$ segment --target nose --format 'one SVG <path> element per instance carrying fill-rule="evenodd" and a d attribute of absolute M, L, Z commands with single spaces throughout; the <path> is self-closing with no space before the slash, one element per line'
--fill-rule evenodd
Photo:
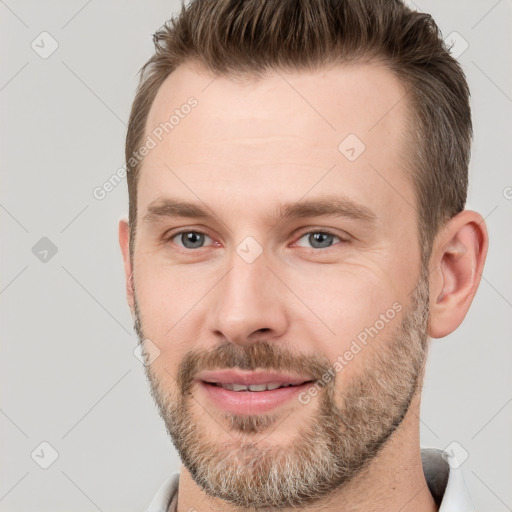
<path fill-rule="evenodd" d="M 230 268 L 215 288 L 214 305 L 210 310 L 209 323 L 209 330 L 217 338 L 241 345 L 248 345 L 262 339 L 269 340 L 282 336 L 288 328 L 288 317 L 284 301 L 286 296 L 283 289 L 283 285 L 267 267 L 268 262 L 263 252 L 255 261 L 248 263 L 235 252 L 230 261 Z"/>

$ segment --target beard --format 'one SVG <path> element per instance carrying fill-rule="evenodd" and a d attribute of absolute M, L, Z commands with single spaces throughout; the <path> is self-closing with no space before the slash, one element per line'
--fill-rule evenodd
<path fill-rule="evenodd" d="M 206 405 L 200 404 L 192 389 L 195 376 L 203 370 L 237 368 L 245 370 L 289 371 L 320 380 L 333 365 L 325 356 L 293 354 L 278 344 L 261 341 L 244 346 L 226 342 L 210 350 L 192 350 L 186 353 L 179 364 L 175 392 L 170 390 L 169 383 L 159 379 L 150 365 L 144 366 L 152 396 L 182 462 L 195 482 L 206 494 L 244 509 L 299 507 L 326 498 L 359 475 L 370 464 L 402 422 L 421 383 L 427 351 L 428 297 L 428 276 L 424 269 L 411 296 L 411 304 L 404 312 L 400 325 L 392 331 L 391 339 L 385 340 L 378 336 L 360 352 L 368 352 L 360 371 L 341 389 L 336 389 L 336 378 L 332 379 L 318 391 L 317 400 L 311 400 L 307 406 L 314 408 L 306 420 L 302 420 L 286 445 L 271 442 L 271 433 L 287 418 L 277 414 L 242 415 L 223 414 L 221 420 L 208 413 Z M 135 328 L 141 342 L 145 339 L 142 331 L 141 314 L 134 292 Z M 212 429 L 223 429 L 229 438 L 225 441 L 213 441 Z M 198 406 L 204 410 L 201 418 L 197 414 Z M 297 413 L 295 407 L 289 414 Z"/>

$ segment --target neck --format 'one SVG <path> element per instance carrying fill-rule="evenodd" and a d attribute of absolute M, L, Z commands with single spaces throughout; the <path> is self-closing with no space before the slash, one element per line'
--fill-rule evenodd
<path fill-rule="evenodd" d="M 331 493 L 327 498 L 300 508 L 303 512 L 385 512 L 437 512 L 438 509 L 428 488 L 423 471 L 419 439 L 419 394 L 414 400 L 404 420 L 372 463 L 354 479 Z M 192 510 L 196 512 L 240 512 L 240 509 L 222 500 L 208 496 L 198 487 L 187 470 L 181 465 L 177 512 L 184 512 Z M 298 508 L 280 509 L 286 512 L 297 512 Z"/>

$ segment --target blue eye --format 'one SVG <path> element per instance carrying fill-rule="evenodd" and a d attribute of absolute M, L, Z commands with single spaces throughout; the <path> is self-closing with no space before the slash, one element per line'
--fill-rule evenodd
<path fill-rule="evenodd" d="M 313 231 L 305 234 L 299 239 L 299 241 L 307 237 L 307 240 L 311 247 L 316 249 L 320 249 L 327 248 L 333 245 L 333 239 L 338 239 L 338 241 L 342 241 L 340 237 L 330 233 L 322 231 Z M 301 244 L 298 241 L 297 245 L 304 247 L 309 247 Z"/>
<path fill-rule="evenodd" d="M 170 240 L 176 239 L 182 243 L 175 242 L 176 244 L 188 249 L 196 249 L 202 247 L 206 239 L 212 239 L 203 233 L 195 231 L 183 231 L 176 234 L 171 237 Z"/>
<path fill-rule="evenodd" d="M 337 243 L 347 241 L 342 239 L 338 236 L 325 231 L 312 231 L 303 234 L 295 245 L 315 249 L 326 249 Z M 173 243 L 186 249 L 199 249 L 205 247 L 207 240 L 212 241 L 210 237 L 204 233 L 192 230 L 178 232 L 170 237 L 168 241 L 173 241 Z M 301 242 L 301 240 L 306 240 L 306 242 Z"/>

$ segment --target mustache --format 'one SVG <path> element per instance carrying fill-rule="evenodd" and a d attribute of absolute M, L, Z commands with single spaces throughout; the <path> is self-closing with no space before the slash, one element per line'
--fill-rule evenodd
<path fill-rule="evenodd" d="M 314 354 L 294 354 L 284 347 L 275 343 L 270 343 L 266 341 L 252 343 L 245 347 L 228 342 L 223 343 L 206 352 L 202 349 L 191 350 L 185 355 L 179 365 L 177 377 L 177 384 L 180 391 L 184 394 L 188 392 L 197 374 L 202 371 L 230 369 L 237 368 L 243 370 L 254 371 L 258 369 L 282 372 L 292 372 L 311 376 L 311 380 L 320 380 L 332 365 L 328 358 Z"/>

